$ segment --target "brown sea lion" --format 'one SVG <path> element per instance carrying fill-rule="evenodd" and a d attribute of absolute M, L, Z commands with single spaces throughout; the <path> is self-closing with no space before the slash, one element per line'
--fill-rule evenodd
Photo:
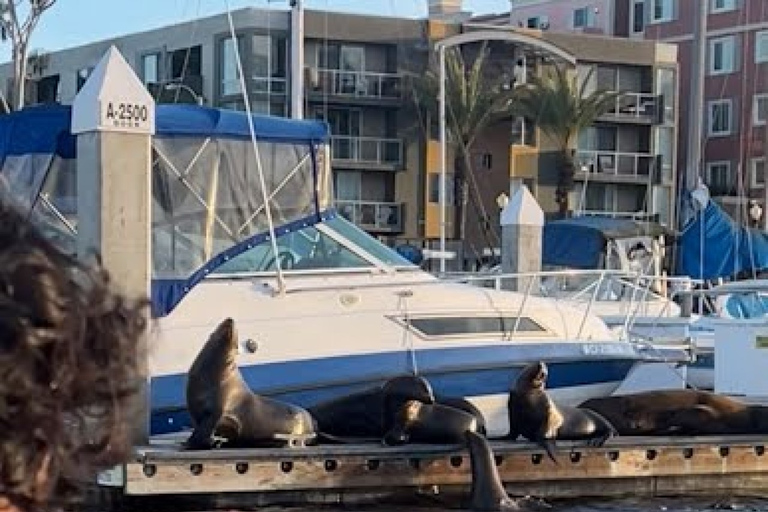
<path fill-rule="evenodd" d="M 186 393 L 187 405 L 195 429 L 186 444 L 189 449 L 208 449 L 214 447 L 214 436 L 225 438 L 227 447 L 252 447 L 293 445 L 315 440 L 317 436 L 314 419 L 307 411 L 299 407 L 254 394 L 244 381 L 236 363 L 238 348 L 237 334 L 233 319 L 227 318 L 214 330 L 189 370 Z"/>
<path fill-rule="evenodd" d="M 528 365 L 522 370 L 509 394 L 508 405 L 509 423 L 510 429 L 507 437 L 513 440 L 521 435 L 530 441 L 538 443 L 545 448 L 550 458 L 557 463 L 554 453 L 556 440 L 589 440 L 591 445 L 600 446 L 616 433 L 609 420 L 590 410 L 557 405 L 545 390 L 548 373 L 547 365 L 540 361 Z"/>
<path fill-rule="evenodd" d="M 768 406 L 749 405 L 741 401 L 711 392 L 685 389 L 674 390 L 657 390 L 631 394 L 591 399 L 579 405 L 579 408 L 596 412 L 605 417 L 612 423 L 620 435 L 634 436 L 653 435 L 695 435 L 762 434 L 768 433 Z"/>

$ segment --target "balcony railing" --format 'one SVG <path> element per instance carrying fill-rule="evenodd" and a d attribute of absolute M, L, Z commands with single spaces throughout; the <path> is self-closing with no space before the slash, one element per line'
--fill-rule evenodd
<path fill-rule="evenodd" d="M 379 165 L 401 165 L 403 161 L 403 145 L 401 139 L 393 139 L 334 135 L 331 139 L 332 156 L 334 161 L 374 164 Z"/>
<path fill-rule="evenodd" d="M 310 72 L 310 90 L 320 93 L 338 96 L 354 97 L 368 99 L 400 99 L 402 95 L 401 81 L 402 77 L 397 74 L 372 72 L 350 71 L 314 68 Z"/>
<path fill-rule="evenodd" d="M 369 231 L 397 233 L 403 231 L 403 203 L 344 200 L 335 200 L 337 210 L 343 217 L 352 222 L 361 228 Z"/>
<path fill-rule="evenodd" d="M 615 99 L 615 106 L 605 115 L 622 117 L 623 118 L 648 119 L 652 120 L 656 118 L 660 105 L 660 97 L 650 93 L 624 92 Z"/>
<path fill-rule="evenodd" d="M 653 168 L 653 163 L 656 155 L 644 153 L 638 153 L 603 151 L 579 150 L 577 152 L 576 171 L 578 172 L 585 169 L 589 172 L 604 175 L 635 177 L 645 177 L 649 176 Z"/>

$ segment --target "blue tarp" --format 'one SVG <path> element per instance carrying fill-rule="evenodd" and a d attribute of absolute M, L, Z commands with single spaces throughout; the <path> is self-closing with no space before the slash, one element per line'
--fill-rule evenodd
<path fill-rule="evenodd" d="M 695 217 L 684 229 L 679 242 L 679 257 L 677 274 L 699 279 L 712 279 L 722 277 L 731 277 L 742 272 L 751 272 L 768 268 L 768 235 L 760 231 L 737 224 L 717 204 L 710 200 L 706 208 Z"/>
<path fill-rule="evenodd" d="M 584 269 L 595 269 L 601 266 L 601 257 L 604 253 L 608 240 L 641 236 L 656 236 L 668 233 L 661 225 L 623 219 L 595 216 L 583 216 L 572 218 L 546 222 L 543 230 L 542 251 L 542 264 Z"/>
<path fill-rule="evenodd" d="M 54 153 L 64 158 L 75 158 L 76 138 L 70 133 L 71 107 L 59 105 L 44 105 L 29 108 L 6 115 L 0 116 L 0 163 L 9 155 L 20 155 L 33 153 L 44 154 Z M 156 110 L 156 134 L 167 136 L 195 136 L 246 139 L 251 137 L 245 112 L 186 105 L 157 105 Z M 254 131 L 259 140 L 282 142 L 313 142 L 317 143 L 326 141 L 329 136 L 328 126 L 320 121 L 298 120 L 259 115 L 252 115 Z"/>

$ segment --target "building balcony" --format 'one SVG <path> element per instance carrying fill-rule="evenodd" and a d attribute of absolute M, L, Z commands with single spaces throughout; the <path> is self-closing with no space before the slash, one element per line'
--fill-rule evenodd
<path fill-rule="evenodd" d="M 331 144 L 333 164 L 343 166 L 348 164 L 357 167 L 363 166 L 367 167 L 399 169 L 403 167 L 403 143 L 401 139 L 396 139 L 334 135 L 331 138 Z"/>
<path fill-rule="evenodd" d="M 349 200 L 336 200 L 335 203 L 339 214 L 362 229 L 370 232 L 385 233 L 402 233 L 404 229 L 404 203 Z"/>
<path fill-rule="evenodd" d="M 663 97 L 649 93 L 628 92 L 624 92 L 616 98 L 614 107 L 600 117 L 602 118 L 617 121 L 636 123 L 645 123 L 654 124 L 660 122 L 660 117 L 663 112 Z"/>
<path fill-rule="evenodd" d="M 603 181 L 615 182 L 619 181 L 634 182 L 639 180 L 646 181 L 653 174 L 658 156 L 647 153 L 638 153 L 609 151 L 577 150 L 576 155 L 576 175 L 583 179 L 597 179 Z"/>
<path fill-rule="evenodd" d="M 402 76 L 398 74 L 388 73 L 334 70 L 333 69 L 310 68 L 307 91 L 310 99 L 338 102 L 381 103 L 381 102 L 398 103 L 402 100 Z"/>

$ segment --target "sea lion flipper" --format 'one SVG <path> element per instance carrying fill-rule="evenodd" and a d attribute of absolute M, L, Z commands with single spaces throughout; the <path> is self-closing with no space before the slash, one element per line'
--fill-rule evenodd
<path fill-rule="evenodd" d="M 556 443 L 554 439 L 546 438 L 539 441 L 539 443 L 545 450 L 550 459 L 556 464 L 559 465 L 559 463 L 555 454 L 556 448 Z"/>
<path fill-rule="evenodd" d="M 470 457 L 471 473 L 472 477 L 469 507 L 472 511 L 494 512 L 520 510 L 517 502 L 509 497 L 504 487 L 498 472 L 493 452 L 487 439 L 482 435 L 468 430 L 464 434 Z"/>
<path fill-rule="evenodd" d="M 207 414 L 203 419 L 200 424 L 196 425 L 193 432 L 184 444 L 184 448 L 191 450 L 207 450 L 215 447 L 214 432 L 218 420 L 213 414 Z"/>

